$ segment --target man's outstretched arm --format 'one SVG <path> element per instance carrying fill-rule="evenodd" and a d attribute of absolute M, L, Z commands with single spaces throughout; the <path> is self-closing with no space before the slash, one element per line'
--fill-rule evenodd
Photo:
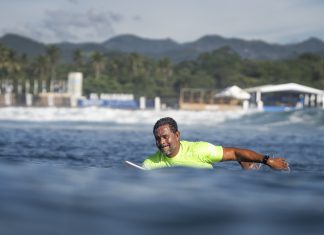
<path fill-rule="evenodd" d="M 270 157 L 268 159 L 263 155 L 254 151 L 246 149 L 235 148 L 227 147 L 223 147 L 223 157 L 222 161 L 238 161 L 244 169 L 249 169 L 250 164 L 248 163 L 263 163 L 274 169 L 279 170 L 289 170 L 289 165 L 287 161 L 283 158 L 279 157 L 274 158 Z"/>

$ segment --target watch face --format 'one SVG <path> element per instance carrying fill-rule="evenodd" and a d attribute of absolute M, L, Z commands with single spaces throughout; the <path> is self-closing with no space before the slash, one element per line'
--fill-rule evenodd
<path fill-rule="evenodd" d="M 266 164 L 269 158 L 269 155 L 264 155 L 262 163 L 265 164 Z"/>

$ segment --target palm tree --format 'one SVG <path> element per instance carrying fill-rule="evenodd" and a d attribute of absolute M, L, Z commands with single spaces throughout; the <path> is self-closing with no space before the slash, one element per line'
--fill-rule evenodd
<path fill-rule="evenodd" d="M 60 49 L 54 45 L 51 45 L 47 47 L 46 52 L 48 57 L 49 65 L 51 70 L 51 74 L 50 79 L 53 81 L 57 80 L 56 79 L 56 68 L 60 55 Z"/>
<path fill-rule="evenodd" d="M 81 69 L 83 65 L 83 61 L 82 52 L 79 48 L 73 51 L 73 59 L 74 65 L 76 69 L 77 70 L 81 70 Z"/>
<path fill-rule="evenodd" d="M 102 70 L 104 67 L 105 58 L 102 53 L 95 51 L 92 55 L 92 62 L 95 72 L 95 78 L 98 79 L 100 78 Z"/>
<path fill-rule="evenodd" d="M 16 53 L 12 50 L 0 44 L 0 75 L 7 77 L 15 74 L 12 74 L 18 72 L 19 72 L 21 68 L 19 63 L 18 62 L 16 57 Z"/>
<path fill-rule="evenodd" d="M 21 70 L 21 66 L 16 55 L 15 51 L 12 50 L 0 44 L 0 74 L 1 78 L 6 80 L 10 77 L 14 79 L 13 84 L 13 91 L 16 92 L 15 88 L 17 88 L 18 80 L 17 78 L 18 74 Z"/>
<path fill-rule="evenodd" d="M 167 78 L 168 77 L 172 76 L 173 74 L 173 70 L 171 61 L 167 58 L 162 58 L 164 59 L 160 59 L 158 63 L 158 69 L 161 74 Z"/>
<path fill-rule="evenodd" d="M 48 75 L 48 58 L 45 56 L 37 56 L 34 61 L 32 66 L 33 68 L 33 73 L 36 75 L 38 82 L 35 83 L 40 84 L 41 84 L 43 80 L 45 82 L 47 79 L 48 81 L 47 73 Z M 46 87 L 42 87 L 42 89 L 46 89 Z M 36 90 L 35 92 L 37 93 Z"/>

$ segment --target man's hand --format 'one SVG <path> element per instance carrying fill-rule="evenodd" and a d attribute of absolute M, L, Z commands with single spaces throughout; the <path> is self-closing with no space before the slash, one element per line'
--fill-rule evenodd
<path fill-rule="evenodd" d="M 277 157 L 279 158 L 269 158 L 267 162 L 267 165 L 273 169 L 280 170 L 289 170 L 289 165 L 287 161 L 283 158 Z"/>

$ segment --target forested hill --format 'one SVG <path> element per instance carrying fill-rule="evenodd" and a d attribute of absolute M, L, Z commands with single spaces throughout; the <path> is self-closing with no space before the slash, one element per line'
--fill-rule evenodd
<path fill-rule="evenodd" d="M 20 55 L 25 54 L 30 57 L 33 57 L 45 54 L 45 52 L 46 44 L 41 43 L 32 39 L 13 34 L 8 34 L 0 38 L 0 43 L 10 48 L 17 53 L 22 54 Z"/>
<path fill-rule="evenodd" d="M 72 71 L 82 72 L 84 77 L 83 88 L 84 96 L 93 93 L 131 93 L 137 97 L 144 96 L 151 98 L 159 95 L 163 100 L 175 104 L 178 99 L 181 88 L 196 88 L 223 89 L 229 86 L 237 85 L 243 88 L 267 84 L 276 84 L 294 82 L 324 90 L 324 56 L 317 55 L 323 43 L 315 38 L 296 45 L 283 46 L 277 45 L 269 55 L 274 55 L 277 50 L 288 55 L 287 51 L 294 49 L 296 57 L 279 60 L 260 60 L 243 58 L 232 48 L 225 46 L 213 50 L 213 37 L 206 37 L 190 45 L 186 44 L 179 45 L 171 40 L 160 40 L 147 42 L 143 39 L 140 40 L 134 36 L 130 37 L 115 38 L 101 44 L 91 43 L 79 44 L 63 43 L 58 45 L 47 45 L 10 35 L 4 38 L 12 44 L 16 42 L 26 42 L 26 48 L 21 44 L 17 50 L 24 49 L 24 53 L 35 52 L 46 50 L 44 54 L 32 57 L 19 54 L 16 50 L 10 48 L 0 43 L 0 81 L 3 87 L 4 83 L 13 84 L 14 93 L 18 92 L 19 85 L 30 83 L 44 84 L 47 90 L 52 90 L 54 82 L 66 81 L 67 74 Z M 192 52 L 209 50 L 200 54 L 195 59 L 172 63 L 169 58 L 154 59 L 139 53 L 127 53 L 133 44 L 131 40 L 137 40 L 137 48 L 147 54 L 154 52 L 158 54 L 163 52 L 164 45 L 168 48 L 170 53 L 179 48 L 178 58 Z M 107 44 L 113 43 L 114 53 L 107 49 Z M 63 61 L 61 56 L 72 56 L 71 61 Z M 181 52 L 181 47 L 190 47 L 191 51 Z M 253 54 L 247 49 L 245 53 L 251 55 Z M 306 49 L 312 53 L 302 53 Z M 217 46 L 223 46 L 220 41 Z M 10 37 L 17 39 L 10 41 Z M 259 44 L 264 45 L 264 41 Z M 82 50 L 78 48 L 82 45 Z"/>
<path fill-rule="evenodd" d="M 215 35 L 205 36 L 193 42 L 181 43 L 176 42 L 170 39 L 147 39 L 132 35 L 119 35 L 101 43 L 70 43 L 66 42 L 53 44 L 61 50 L 62 61 L 72 62 L 72 52 L 79 48 L 85 54 L 89 54 L 96 51 L 102 53 L 121 52 L 132 53 L 134 52 L 155 59 L 167 58 L 174 62 L 179 62 L 187 60 L 195 60 L 201 53 L 208 52 L 227 46 L 237 53 L 242 58 L 258 60 L 277 60 L 295 58 L 304 53 L 311 53 L 324 56 L 324 42 L 315 38 L 311 38 L 305 41 L 299 43 L 283 45 L 277 44 L 273 44 L 258 40 L 246 40 L 231 38 L 226 38 Z M 29 57 L 39 56 L 44 54 L 48 45 L 28 38 L 13 34 L 9 34 L 0 38 L 0 42 L 20 54 L 25 54 Z"/>

